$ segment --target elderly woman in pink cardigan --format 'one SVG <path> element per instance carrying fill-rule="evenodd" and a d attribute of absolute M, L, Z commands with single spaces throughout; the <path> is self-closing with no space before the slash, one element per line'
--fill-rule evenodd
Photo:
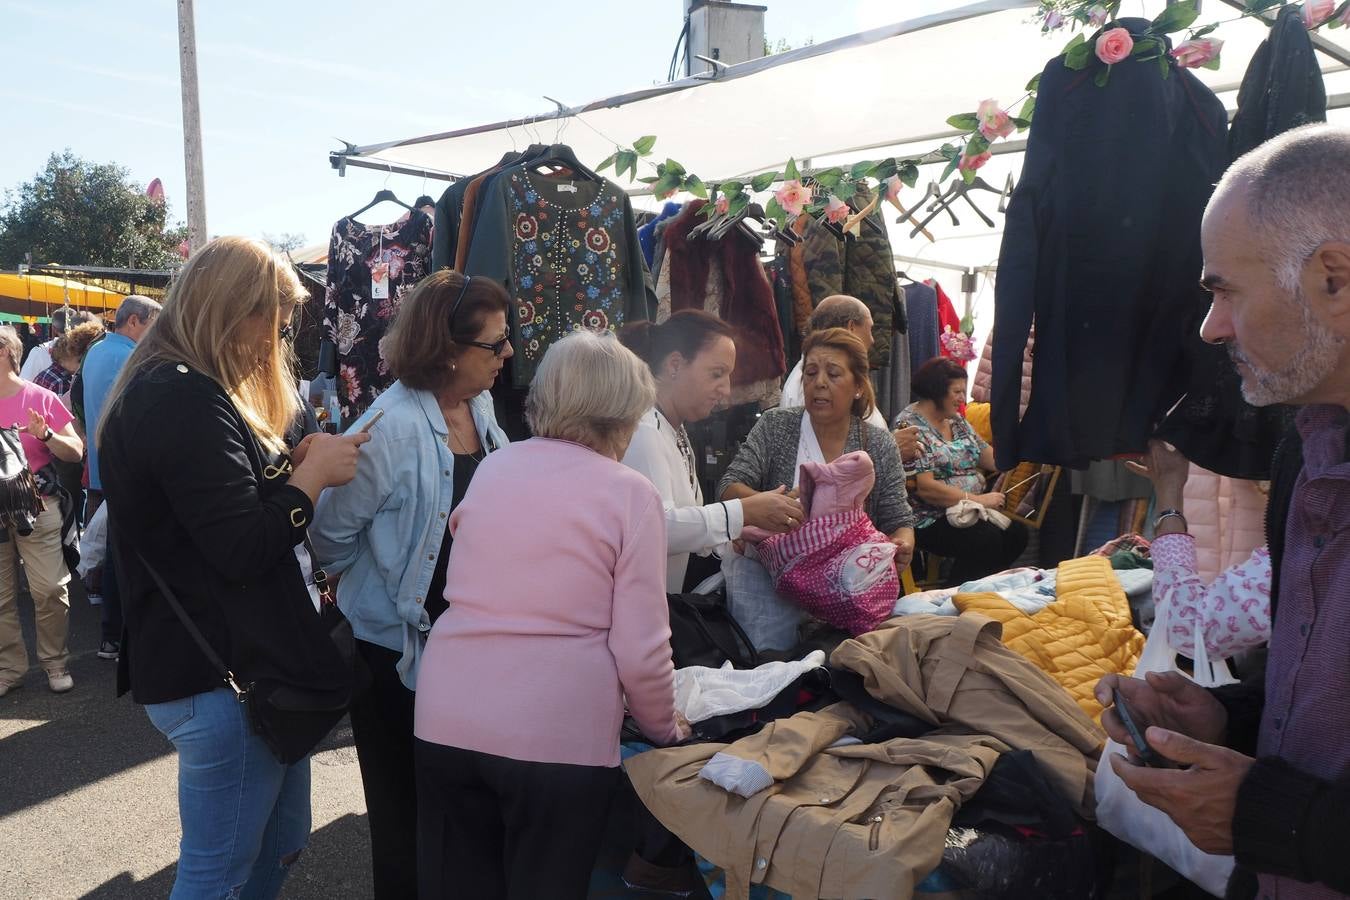
<path fill-rule="evenodd" d="M 662 500 L 648 479 L 620 463 L 641 415 L 654 404 L 655 387 L 646 365 L 610 335 L 578 331 L 549 348 L 532 383 L 525 412 L 536 437 L 495 452 L 482 463 L 466 496 L 449 521 L 455 539 L 445 579 L 447 608 L 430 633 L 418 682 L 415 719 L 418 813 L 419 895 L 425 900 L 444 897 L 503 898 L 585 898 L 612 793 L 620 778 L 619 737 L 625 706 L 646 735 L 656 743 L 674 743 L 688 734 L 676 712 L 665 577 L 667 547 Z"/>

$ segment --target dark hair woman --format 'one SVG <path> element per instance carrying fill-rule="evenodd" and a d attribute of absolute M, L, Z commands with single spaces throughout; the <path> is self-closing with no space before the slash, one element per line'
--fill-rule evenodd
<path fill-rule="evenodd" d="M 677 593 L 684 589 L 690 554 L 707 555 L 739 537 L 746 524 L 774 532 L 785 532 L 802 521 L 802 506 L 781 487 L 775 490 L 751 493 L 744 497 L 705 505 L 685 424 L 705 419 L 729 397 L 736 356 L 731 327 L 716 317 L 696 309 L 677 312 L 664 323 L 639 322 L 625 327 L 619 339 L 649 366 L 657 385 L 656 405 L 643 416 L 622 462 L 645 475 L 659 490 L 665 511 L 669 555 L 667 565 L 667 591 Z"/>
<path fill-rule="evenodd" d="M 397 379 L 351 427 L 358 432 L 373 422 L 361 469 L 351 483 L 328 493 L 317 508 L 312 541 L 327 572 L 342 574 L 337 602 L 354 626 L 358 649 L 373 675 L 371 689 L 353 700 L 351 718 L 369 814 L 376 898 L 417 896 L 417 800 L 413 762 L 413 715 L 418 670 L 428 633 L 445 608 L 446 571 L 452 540 L 447 524 L 487 455 L 508 443 L 496 421 L 489 391 L 512 349 L 507 326 L 508 297 L 502 286 L 489 278 L 442 270 L 422 280 L 404 301 L 384 341 L 383 353 Z"/>
<path fill-rule="evenodd" d="M 993 447 L 983 441 L 959 411 L 966 397 L 968 378 L 965 368 L 953 360 L 939 357 L 924 363 L 913 377 L 912 388 L 918 399 L 899 415 L 900 426 L 918 426 L 923 450 L 912 466 L 918 472 L 916 486 L 911 499 L 919 521 L 915 537 L 919 548 L 954 560 L 951 583 L 960 584 L 1007 569 L 1022 553 L 1029 537 L 1025 526 L 1014 520 L 1005 531 L 985 520 L 961 529 L 949 523 L 945 511 L 963 500 L 971 500 L 989 508 L 1000 509 L 1006 501 L 1002 493 L 984 491 L 987 475 L 995 470 Z"/>

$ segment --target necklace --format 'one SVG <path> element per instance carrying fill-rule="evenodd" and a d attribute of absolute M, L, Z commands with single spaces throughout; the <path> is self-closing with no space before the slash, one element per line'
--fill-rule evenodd
<path fill-rule="evenodd" d="M 695 496 L 699 494 L 695 459 L 686 429 L 682 423 L 679 427 L 671 426 L 675 436 L 676 445 L 684 460 L 685 466 L 691 489 Z M 655 412 L 657 426 L 659 431 L 662 418 L 669 424 L 670 419 L 658 408 Z"/>

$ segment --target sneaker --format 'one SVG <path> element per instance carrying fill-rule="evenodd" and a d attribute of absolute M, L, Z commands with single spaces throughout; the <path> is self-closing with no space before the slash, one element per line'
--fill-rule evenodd
<path fill-rule="evenodd" d="M 48 681 L 50 689 L 56 693 L 64 693 L 73 689 L 74 685 L 73 679 L 67 671 L 63 670 L 52 670 L 47 673 Z"/>
<path fill-rule="evenodd" d="M 22 685 L 22 681 L 10 681 L 0 680 L 0 697 L 3 697 L 11 691 L 19 689 Z"/>
<path fill-rule="evenodd" d="M 112 641 L 105 640 L 101 642 L 99 650 L 97 652 L 97 657 L 106 660 L 118 660 L 120 652 L 120 643 Z"/>

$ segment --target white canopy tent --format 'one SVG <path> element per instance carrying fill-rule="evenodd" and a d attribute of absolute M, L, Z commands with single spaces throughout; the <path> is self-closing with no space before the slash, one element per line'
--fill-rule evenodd
<path fill-rule="evenodd" d="M 1025 94 L 1025 85 L 1069 40 L 1067 31 L 1043 36 L 1032 22 L 1035 0 L 982 0 L 954 9 L 721 69 L 715 76 L 695 77 L 539 115 L 455 131 L 357 147 L 330 156 L 335 169 L 353 165 L 411 174 L 450 177 L 480 171 L 494 164 L 505 151 L 534 142 L 560 140 L 572 146 L 580 160 L 595 164 L 642 135 L 657 135 L 656 156 L 674 158 L 709 182 L 780 168 L 790 157 L 817 166 L 845 165 L 863 159 L 924 153 L 958 134 L 945 121 L 952 114 L 971 111 L 986 97 L 1011 105 Z M 919 278 L 979 270 L 996 264 L 1002 224 L 996 196 L 984 193 L 977 201 L 997 226 L 991 229 L 961 202 L 955 208 L 959 227 L 945 213 L 929 227 L 937 243 L 910 235 L 910 226 L 890 226 L 900 267 Z M 1214 36 L 1224 40 L 1222 69 L 1196 72 L 1233 111 L 1242 76 L 1268 28 L 1252 18 L 1226 23 Z M 1350 28 L 1315 35 L 1333 118 L 1350 114 Z M 980 174 L 997 188 L 1020 171 L 1023 141 L 1015 138 L 995 144 L 995 157 Z M 1206 0 L 1199 23 L 1236 19 L 1243 0 Z M 1164 8 L 1166 0 L 1128 0 L 1122 14 L 1153 17 Z M 978 308 L 993 301 L 989 279 L 983 277 L 968 300 Z M 917 203 L 919 191 L 909 191 L 901 199 Z M 941 170 L 930 167 L 921 178 L 936 178 Z M 645 185 L 633 184 L 634 196 L 646 194 Z"/>

